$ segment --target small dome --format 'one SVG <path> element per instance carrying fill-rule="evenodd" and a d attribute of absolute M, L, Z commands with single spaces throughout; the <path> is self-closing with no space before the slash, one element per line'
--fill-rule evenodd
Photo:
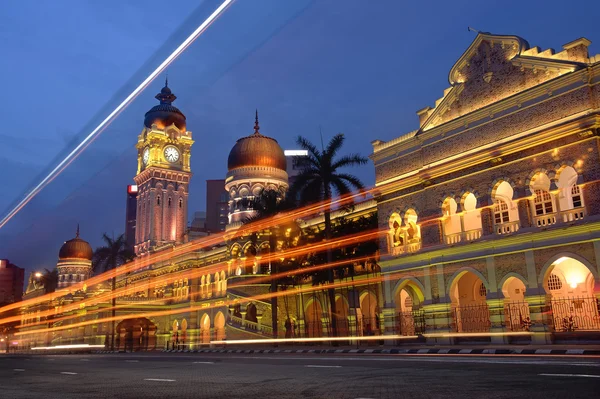
<path fill-rule="evenodd" d="M 177 97 L 173 94 L 168 86 L 168 80 L 165 84 L 160 93 L 154 97 L 160 101 L 160 104 L 153 107 L 145 114 L 144 125 L 149 128 L 154 124 L 156 124 L 158 128 L 163 129 L 174 124 L 179 130 L 186 131 L 186 117 L 180 110 L 172 105 L 172 103 Z"/>
<path fill-rule="evenodd" d="M 93 250 L 88 242 L 79 238 L 79 228 L 78 226 L 76 237 L 72 239 L 65 242 L 60 249 L 59 254 L 59 259 L 73 259 L 73 258 L 89 260 L 91 261 L 93 256 Z"/>
<path fill-rule="evenodd" d="M 283 151 L 275 139 L 263 135 L 259 133 L 258 117 L 256 114 L 255 130 L 254 134 L 239 139 L 230 152 L 228 159 L 228 170 L 230 171 L 234 169 L 249 166 L 257 166 L 272 167 L 286 171 L 287 162 Z"/>

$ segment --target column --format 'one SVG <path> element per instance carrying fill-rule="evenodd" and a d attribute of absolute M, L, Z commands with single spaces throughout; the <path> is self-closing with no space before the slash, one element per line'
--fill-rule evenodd
<path fill-rule="evenodd" d="M 488 278 L 489 288 L 486 296 L 486 300 L 488 307 L 491 326 L 489 331 L 492 333 L 505 333 L 504 308 L 504 301 L 502 292 L 498 292 L 495 268 L 495 259 L 492 255 L 486 258 L 486 267 Z M 506 336 L 502 335 L 499 336 L 491 335 L 491 342 L 495 344 L 501 344 L 508 343 Z"/>

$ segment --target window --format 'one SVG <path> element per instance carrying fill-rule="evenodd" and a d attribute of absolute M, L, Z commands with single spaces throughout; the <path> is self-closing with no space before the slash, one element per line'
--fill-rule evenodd
<path fill-rule="evenodd" d="M 484 284 L 485 283 L 481 283 L 480 287 L 479 288 L 479 295 L 482 297 L 486 297 L 487 293 L 487 290 Z"/>
<path fill-rule="evenodd" d="M 562 282 L 559 277 L 555 274 L 551 274 L 549 277 L 548 282 L 548 288 L 550 291 L 554 291 L 559 290 L 562 288 Z"/>
<path fill-rule="evenodd" d="M 182 208 L 183 204 L 183 200 L 181 197 L 179 200 L 179 208 Z"/>
<path fill-rule="evenodd" d="M 573 208 L 583 207 L 582 206 L 582 201 L 580 187 L 577 185 L 573 185 L 571 189 L 571 193 L 573 204 Z"/>
<path fill-rule="evenodd" d="M 535 190 L 535 197 L 534 201 L 535 209 L 535 215 L 538 216 L 546 214 L 553 213 L 553 206 L 551 194 L 549 192 L 537 189 L 539 190 Z"/>
<path fill-rule="evenodd" d="M 494 219 L 496 224 L 499 224 L 509 222 L 509 215 L 508 206 L 505 202 L 501 200 L 497 200 L 495 205 L 494 208 Z"/>
<path fill-rule="evenodd" d="M 157 205 L 160 206 L 160 196 L 158 196 L 157 199 Z"/>
<path fill-rule="evenodd" d="M 408 309 L 412 309 L 413 305 L 413 302 L 412 297 L 408 296 L 407 296 L 405 300 L 405 308 Z"/>

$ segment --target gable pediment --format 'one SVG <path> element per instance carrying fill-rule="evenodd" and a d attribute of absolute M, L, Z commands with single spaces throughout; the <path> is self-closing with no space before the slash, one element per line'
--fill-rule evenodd
<path fill-rule="evenodd" d="M 446 89 L 443 97 L 436 101 L 435 107 L 422 109 L 418 113 L 421 124 L 420 130 L 425 131 L 502 100 L 553 79 L 563 74 L 572 72 L 585 66 L 583 52 L 587 57 L 587 46 L 590 42 L 585 39 L 580 39 L 564 46 L 564 51 L 556 53 L 551 49 L 540 51 L 538 47 L 530 48 L 528 42 L 518 36 L 494 35 L 487 33 L 479 33 L 475 39 L 450 70 L 449 75 L 450 88 Z"/>

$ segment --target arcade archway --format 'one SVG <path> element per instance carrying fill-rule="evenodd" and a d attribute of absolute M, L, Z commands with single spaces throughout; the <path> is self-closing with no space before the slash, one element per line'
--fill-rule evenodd
<path fill-rule="evenodd" d="M 127 319 L 120 322 L 116 327 L 115 347 L 121 350 L 131 351 L 152 350 L 156 349 L 156 336 L 157 328 L 155 324 L 146 318 L 136 318 L 134 319 Z"/>

